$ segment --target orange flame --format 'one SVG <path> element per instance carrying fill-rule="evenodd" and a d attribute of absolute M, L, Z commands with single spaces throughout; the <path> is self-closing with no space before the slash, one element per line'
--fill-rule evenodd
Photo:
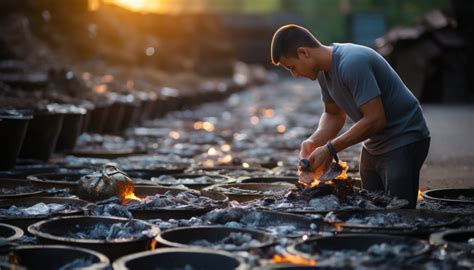
<path fill-rule="evenodd" d="M 418 191 L 417 199 L 418 201 L 423 200 L 422 192 L 426 191 L 427 189 L 423 187 L 420 187 Z"/>
<path fill-rule="evenodd" d="M 288 263 L 297 265 L 301 265 L 314 266 L 317 264 L 316 260 L 308 259 L 293 255 L 285 252 L 285 253 L 281 255 L 279 254 L 274 255 L 271 261 L 278 264 L 283 263 Z"/>
<path fill-rule="evenodd" d="M 347 170 L 348 172 L 349 167 L 347 163 L 340 160 L 338 164 L 343 168 L 343 170 L 335 179 L 341 180 L 348 179 Z M 313 179 L 311 183 L 307 183 L 301 180 L 297 181 L 301 184 L 307 187 L 312 188 L 320 184 L 322 182 L 318 179 L 316 179 L 317 177 L 311 173 L 309 173 L 308 176 L 309 177 Z M 333 182 L 331 181 L 326 181 L 325 184 L 333 184 Z M 298 172 L 299 175 L 301 175 L 301 172 Z"/>
<path fill-rule="evenodd" d="M 127 194 L 124 197 L 124 201 L 128 202 L 129 201 L 131 200 L 142 201 L 142 199 L 138 197 L 132 192 Z"/>

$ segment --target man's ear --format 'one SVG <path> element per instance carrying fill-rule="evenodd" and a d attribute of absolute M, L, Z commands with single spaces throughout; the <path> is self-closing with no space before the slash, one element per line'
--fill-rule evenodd
<path fill-rule="evenodd" d="M 309 58 L 310 55 L 308 49 L 304 47 L 299 47 L 298 46 L 297 51 L 298 58 Z"/>

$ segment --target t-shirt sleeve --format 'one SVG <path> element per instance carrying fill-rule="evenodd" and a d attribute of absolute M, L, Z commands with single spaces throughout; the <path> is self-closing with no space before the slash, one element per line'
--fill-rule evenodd
<path fill-rule="evenodd" d="M 369 60 L 367 57 L 357 55 L 353 55 L 351 59 L 348 59 L 345 65 L 342 65 L 343 69 L 342 74 L 342 78 L 345 85 L 353 95 L 355 104 L 359 107 L 364 104 L 381 94 L 379 87 Z"/>
<path fill-rule="evenodd" d="M 320 75 L 318 77 L 318 81 L 321 87 L 321 98 L 324 103 L 334 103 L 334 101 L 330 95 L 329 92 L 324 76 Z"/>

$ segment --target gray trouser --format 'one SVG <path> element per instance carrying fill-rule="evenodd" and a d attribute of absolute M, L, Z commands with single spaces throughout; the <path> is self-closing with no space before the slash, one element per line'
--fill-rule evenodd
<path fill-rule="evenodd" d="M 430 144 L 430 137 L 423 140 L 403 146 L 392 151 L 379 155 L 371 155 L 363 148 L 361 153 L 360 164 L 360 173 L 362 180 L 363 188 L 372 191 L 383 191 L 388 195 L 403 199 L 407 199 L 409 202 L 408 208 L 415 208 L 419 186 L 419 176 L 421 167 L 427 156 Z"/>

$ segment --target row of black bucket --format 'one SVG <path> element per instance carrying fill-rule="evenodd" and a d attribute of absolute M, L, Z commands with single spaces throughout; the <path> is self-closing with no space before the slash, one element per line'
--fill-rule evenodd
<path fill-rule="evenodd" d="M 144 122 L 145 120 L 163 116 L 170 111 L 179 110 L 198 105 L 207 102 L 222 99 L 243 88 L 235 85 L 233 87 L 229 87 L 224 91 L 216 91 L 198 92 L 186 95 L 176 96 L 164 96 L 157 98 L 143 100 L 139 102 L 116 102 L 108 104 L 95 105 L 95 108 L 62 112 L 30 110 L 5 110 L 0 113 L 0 170 L 6 170 L 14 168 L 18 158 L 48 161 L 53 153 L 66 153 L 74 149 L 77 139 L 82 132 L 101 134 L 118 134 L 127 128 Z"/>

